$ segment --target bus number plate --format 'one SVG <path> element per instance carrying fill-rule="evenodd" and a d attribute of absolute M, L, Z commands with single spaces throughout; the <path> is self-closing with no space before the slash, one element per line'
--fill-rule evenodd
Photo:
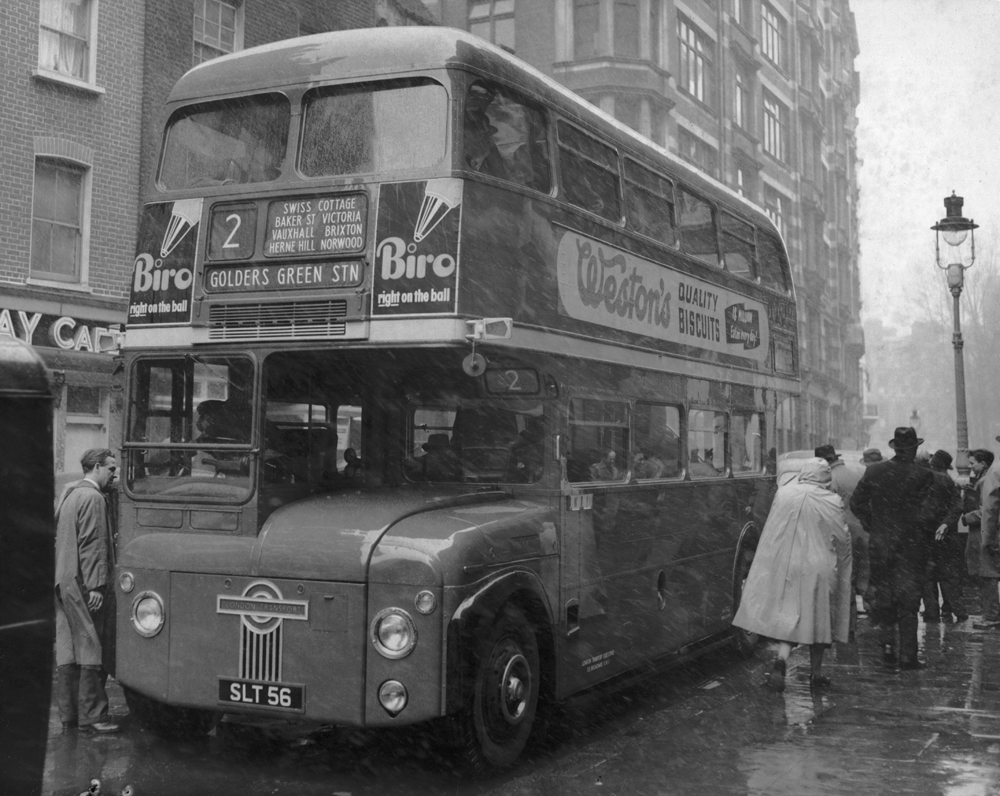
<path fill-rule="evenodd" d="M 219 703 L 251 706 L 301 712 L 304 708 L 304 686 L 299 685 L 219 678 Z"/>

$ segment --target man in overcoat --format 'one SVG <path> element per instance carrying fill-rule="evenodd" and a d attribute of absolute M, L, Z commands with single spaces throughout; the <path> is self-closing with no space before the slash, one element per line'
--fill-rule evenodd
<path fill-rule="evenodd" d="M 884 660 L 890 666 L 898 662 L 901 669 L 919 669 L 924 665 L 917 657 L 917 616 L 931 535 L 928 539 L 928 500 L 934 481 L 931 471 L 915 463 L 916 450 L 923 441 L 912 427 L 898 427 L 889 445 L 896 453 L 892 459 L 869 466 L 855 489 L 851 501 L 851 508 L 869 534 L 870 585 L 869 592 L 872 604 L 872 619 L 880 628 Z"/>
<path fill-rule="evenodd" d="M 958 521 L 962 513 L 962 497 L 960 488 L 947 472 L 952 469 L 952 456 L 944 450 L 938 450 L 929 458 L 929 465 L 935 480 L 929 507 L 931 528 L 934 534 L 934 540 L 931 546 L 923 596 L 925 621 L 949 620 L 952 612 L 960 623 L 968 618 L 961 585 L 961 569 L 964 550 L 964 541 L 958 534 Z M 939 610 L 938 602 L 938 588 L 939 584 L 943 602 Z"/>
<path fill-rule="evenodd" d="M 106 617 L 107 591 L 111 589 L 110 532 L 108 513 L 104 492 L 114 481 L 117 463 L 109 449 L 89 449 L 80 458 L 85 478 L 67 487 L 61 496 L 56 511 L 56 568 L 55 572 L 57 701 L 65 732 L 79 726 L 81 731 L 102 734 L 118 732 L 120 727 L 109 718 L 105 686 L 107 675 L 102 666 L 102 640 Z"/>
<path fill-rule="evenodd" d="M 981 477 L 981 542 L 979 566 L 979 575 L 983 579 L 984 589 L 992 588 L 995 592 L 997 585 L 997 581 L 1000 576 L 1000 460 L 995 460 Z M 984 622 L 977 627 L 992 628 L 1000 626 L 1000 621 L 995 621 L 984 613 Z"/>

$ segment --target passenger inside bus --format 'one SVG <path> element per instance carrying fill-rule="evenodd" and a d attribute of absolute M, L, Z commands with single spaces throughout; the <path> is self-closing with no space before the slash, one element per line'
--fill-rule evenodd
<path fill-rule="evenodd" d="M 246 441 L 247 424 L 240 423 L 235 407 L 227 401 L 208 400 L 202 402 L 197 409 L 198 417 L 196 423 L 196 427 L 200 433 L 195 442 L 206 444 L 234 444 Z M 240 452 L 203 449 L 198 451 L 192 459 L 191 468 L 191 476 L 211 477 L 229 475 L 249 475 L 249 458 Z"/>
<path fill-rule="evenodd" d="M 409 476 L 414 479 L 435 482 L 458 481 L 462 480 L 462 469 L 461 464 L 452 447 L 451 441 L 448 435 L 444 433 L 431 433 L 422 447 L 424 454 L 408 461 Z"/>
<path fill-rule="evenodd" d="M 477 81 L 469 86 L 465 102 L 464 127 L 465 142 L 464 146 L 465 160 L 469 167 L 478 172 L 503 179 L 507 179 L 507 170 L 497 145 L 495 137 L 499 131 L 492 123 L 487 111 L 496 96 L 494 91 L 482 81 Z"/>

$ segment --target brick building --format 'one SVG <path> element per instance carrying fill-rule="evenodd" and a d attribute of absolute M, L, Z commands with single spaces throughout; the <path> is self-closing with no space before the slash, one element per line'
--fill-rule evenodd
<path fill-rule="evenodd" d="M 865 442 L 859 360 L 865 351 L 860 319 L 855 118 L 861 85 L 853 64 L 858 51 L 854 19 L 847 0 L 453 0 L 428 0 L 426 4 L 441 24 L 466 29 L 508 49 L 649 138 L 676 153 L 764 208 L 785 234 L 797 289 L 801 342 L 802 396 L 782 408 L 784 448 L 812 447 L 825 441 L 849 449 Z"/>
<path fill-rule="evenodd" d="M 104 446 L 118 450 L 123 394 L 115 360 L 116 328 L 124 324 L 142 192 L 155 164 L 162 126 L 162 106 L 174 82 L 195 63 L 220 54 L 289 37 L 330 30 L 384 25 L 433 24 L 419 0 L 160 0 L 29 0 L 0 3 L 3 97 L 0 112 L 0 208 L 3 255 L 0 259 L 0 333 L 27 341 L 39 351 L 50 370 L 56 395 L 54 426 L 57 482 L 79 476 L 79 457 L 86 448 Z"/>
<path fill-rule="evenodd" d="M 0 332 L 32 343 L 50 369 L 56 397 L 55 433 L 56 473 L 79 477 L 79 458 L 84 449 L 117 443 L 117 427 L 112 420 L 121 404 L 121 391 L 114 391 L 113 327 L 124 319 L 128 277 L 134 255 L 138 181 L 144 4 L 124 0 L 58 0 L 0 3 L 3 97 L 0 106 L 0 210 L 3 253 L 0 259 Z"/>

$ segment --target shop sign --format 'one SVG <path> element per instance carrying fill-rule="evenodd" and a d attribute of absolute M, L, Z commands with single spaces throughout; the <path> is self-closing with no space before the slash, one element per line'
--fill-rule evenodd
<path fill-rule="evenodd" d="M 55 316 L 0 308 L 0 334 L 37 346 L 96 353 L 116 354 L 118 330 L 108 326 L 101 326 L 91 321 L 82 320 L 67 316 Z"/>

